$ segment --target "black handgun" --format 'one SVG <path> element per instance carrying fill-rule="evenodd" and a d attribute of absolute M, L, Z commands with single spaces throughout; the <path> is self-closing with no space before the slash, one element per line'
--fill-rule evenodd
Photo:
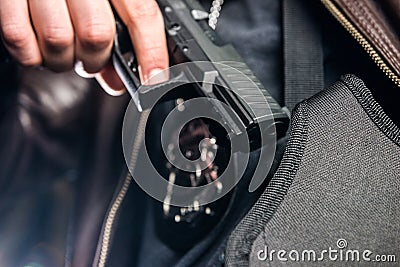
<path fill-rule="evenodd" d="M 178 90 L 169 93 L 161 99 L 167 100 L 200 96 L 217 99 L 230 107 L 236 113 L 227 112 L 223 105 L 215 107 L 220 115 L 221 122 L 229 128 L 228 134 L 233 137 L 243 134 L 242 129 L 246 129 L 251 150 L 258 149 L 261 145 L 259 132 L 274 124 L 278 138 L 284 135 L 287 129 L 289 120 L 288 116 L 255 76 L 232 45 L 224 44 L 207 23 L 208 16 L 204 16 L 205 12 L 200 3 L 195 0 L 157 0 L 163 15 L 168 45 L 170 61 L 172 65 L 188 62 L 194 62 L 189 67 L 182 69 L 180 73 L 171 75 L 171 83 L 177 75 L 181 81 L 183 76 L 188 82 L 193 82 L 193 90 Z M 162 85 L 153 87 L 141 86 L 135 54 L 127 29 L 117 17 L 117 34 L 115 39 L 113 55 L 113 64 L 140 112 L 154 105 L 154 99 L 157 94 L 164 94 Z M 271 112 L 266 113 L 265 99 Z M 209 62 L 206 67 L 195 62 Z M 237 70 L 246 75 L 239 75 L 231 69 Z M 223 68 L 228 65 L 233 68 Z M 223 86 L 217 86 L 212 84 L 218 84 Z"/>

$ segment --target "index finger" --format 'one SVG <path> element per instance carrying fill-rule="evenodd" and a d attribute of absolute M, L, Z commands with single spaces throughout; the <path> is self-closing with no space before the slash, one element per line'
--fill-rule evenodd
<path fill-rule="evenodd" d="M 167 45 L 163 19 L 161 12 L 155 0 L 113 0 L 112 2 L 116 11 L 117 11 L 124 23 L 128 28 L 138 61 L 140 76 L 142 83 L 146 83 L 151 77 L 159 73 L 163 73 L 157 76 L 157 80 L 153 79 L 150 81 L 153 83 L 158 83 L 167 80 L 166 72 L 160 72 L 169 67 Z"/>

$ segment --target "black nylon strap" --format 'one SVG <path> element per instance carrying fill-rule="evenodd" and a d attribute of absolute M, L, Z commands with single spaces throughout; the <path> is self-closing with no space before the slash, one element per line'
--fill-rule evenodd
<path fill-rule="evenodd" d="M 304 99 L 308 98 L 323 89 L 324 85 L 323 80 L 323 61 L 322 42 L 319 30 L 317 25 L 310 17 L 306 1 L 298 0 L 283 0 L 283 26 L 284 58 L 284 103 L 291 111 L 295 105 Z"/>

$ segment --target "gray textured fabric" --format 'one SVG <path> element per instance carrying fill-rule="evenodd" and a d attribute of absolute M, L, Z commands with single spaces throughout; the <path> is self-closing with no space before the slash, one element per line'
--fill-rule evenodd
<path fill-rule="evenodd" d="M 398 264 L 400 257 L 400 224 L 398 220 L 400 213 L 400 130 L 386 115 L 360 80 L 348 74 L 340 82 L 300 105 L 295 113 L 292 131 L 286 153 L 279 169 L 260 199 L 246 217 L 238 226 L 230 238 L 227 250 L 227 266 L 350 266 L 367 264 L 362 258 L 362 253 L 366 250 L 371 250 L 371 260 L 377 255 L 396 255 Z M 297 262 L 288 258 L 290 251 L 295 250 L 300 253 L 301 260 L 303 250 L 315 250 L 317 259 L 321 257 L 321 251 L 330 248 L 344 252 L 342 260 L 331 261 L 326 253 L 322 262 L 315 262 L 309 260 Z M 260 250 L 265 250 L 265 245 L 270 250 L 285 250 L 288 262 L 278 261 L 276 253 L 273 260 L 259 261 L 257 254 Z M 348 250 L 359 250 L 361 262 L 346 262 L 346 257 L 351 261 L 352 255 L 346 256 Z M 337 243 L 341 239 L 346 240 L 347 246 L 340 250 Z M 379 263 L 379 266 L 396 266 L 396 263 L 386 264 Z M 374 266 L 376 262 L 368 266 Z"/>

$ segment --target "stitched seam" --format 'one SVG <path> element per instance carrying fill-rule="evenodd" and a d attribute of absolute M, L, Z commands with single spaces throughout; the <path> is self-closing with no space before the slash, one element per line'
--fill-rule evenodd
<path fill-rule="evenodd" d="M 372 11 L 371 13 L 370 8 L 361 2 L 355 1 L 353 1 L 353 2 L 357 8 L 356 10 L 353 6 L 349 5 L 352 11 L 355 13 L 358 11 L 364 15 L 363 18 L 367 19 L 367 23 L 363 20 L 359 20 L 359 21 L 364 27 L 367 32 L 371 34 L 373 39 L 377 42 L 385 45 L 388 47 L 383 47 L 383 49 L 388 50 L 384 52 L 386 52 L 393 56 L 399 56 L 399 52 L 396 49 L 391 43 L 390 39 L 387 36 L 382 28 L 382 26 L 381 28 L 377 22 L 376 24 L 376 20 L 372 15 Z M 368 22 L 370 24 L 375 31 L 371 31 L 367 24 Z M 344 0 L 348 3 L 350 2 L 346 0 Z M 384 39 L 382 40 L 379 39 Z"/>
<path fill-rule="evenodd" d="M 235 254 L 232 260 L 237 266 L 239 260 L 241 265 L 246 266 L 246 262 L 248 262 L 253 242 L 263 229 L 265 224 L 271 219 L 284 199 L 284 197 L 287 193 L 299 168 L 308 137 L 308 127 L 307 100 L 298 105 L 297 111 L 295 117 L 292 122 L 292 130 L 285 155 L 275 175 L 258 201 L 235 230 L 231 237 L 235 236 L 235 232 L 239 232 L 236 238 L 229 239 L 227 249 L 227 255 L 234 251 Z M 228 255 L 227 264 L 230 265 L 230 258 Z"/>
<path fill-rule="evenodd" d="M 397 62 L 397 58 L 400 58 L 400 52 L 395 48 L 382 29 L 376 22 L 376 21 L 371 15 L 370 9 L 365 5 L 357 1 L 353 1 L 343 0 L 347 7 L 348 7 L 349 11 L 356 15 L 360 24 L 364 30 L 368 33 L 370 37 L 384 53 L 386 53 L 388 58 L 396 67 L 398 69 L 400 68 L 400 64 Z M 367 25 L 370 24 L 373 30 Z"/>
<path fill-rule="evenodd" d="M 353 94 L 368 116 L 370 118 L 383 134 L 384 134 L 392 141 L 397 145 L 400 146 L 400 130 L 397 126 L 384 111 L 380 105 L 373 97 L 369 90 L 361 80 L 353 75 L 346 75 L 342 77 L 342 82 Z"/>

